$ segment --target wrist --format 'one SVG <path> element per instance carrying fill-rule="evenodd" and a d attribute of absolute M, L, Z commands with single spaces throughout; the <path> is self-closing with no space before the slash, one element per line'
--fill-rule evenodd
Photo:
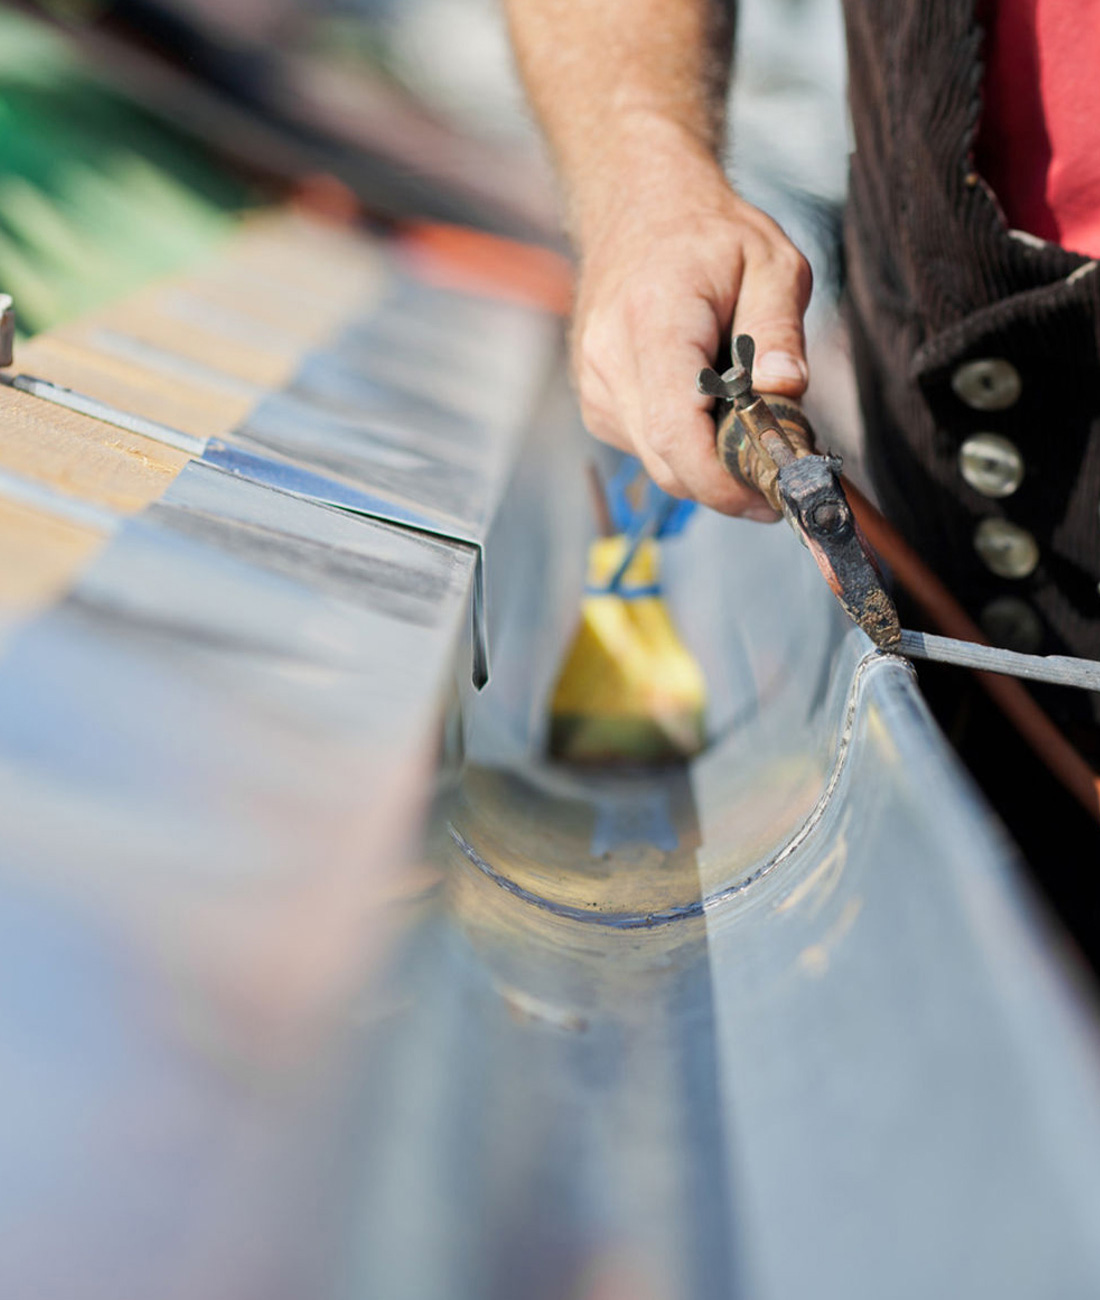
<path fill-rule="evenodd" d="M 735 198 L 710 140 L 700 128 L 650 110 L 634 109 L 616 114 L 614 130 L 602 133 L 599 151 L 594 151 L 584 167 L 575 169 L 568 197 L 569 231 L 582 260 L 610 234 L 624 227 L 650 227 L 676 223 L 681 214 L 698 213 L 703 206 L 724 206 Z"/>

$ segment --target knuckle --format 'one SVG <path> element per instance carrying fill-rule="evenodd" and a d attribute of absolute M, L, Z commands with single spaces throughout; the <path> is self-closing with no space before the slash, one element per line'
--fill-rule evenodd
<path fill-rule="evenodd" d="M 589 433 L 599 440 L 616 446 L 623 441 L 623 434 L 619 424 L 602 405 L 581 399 L 580 405 L 582 420 Z"/>
<path fill-rule="evenodd" d="M 603 348 L 596 346 L 586 348 L 582 344 L 573 350 L 572 365 L 575 385 L 582 404 L 597 405 L 606 404 L 608 395 L 615 389 L 615 366 Z"/>
<path fill-rule="evenodd" d="M 572 341 L 572 355 L 575 369 L 579 375 L 590 369 L 598 368 L 607 350 L 606 332 L 597 323 L 587 321 L 575 331 Z"/>
<path fill-rule="evenodd" d="M 768 239 L 758 235 L 753 236 L 755 242 L 751 245 L 754 261 L 773 275 L 779 275 L 796 282 L 809 279 L 812 274 L 809 262 L 800 251 L 777 227 L 774 236 Z"/>
<path fill-rule="evenodd" d="M 592 437 L 607 446 L 620 450 L 629 449 L 626 441 L 617 430 L 609 426 L 596 427 L 586 426 Z"/>
<path fill-rule="evenodd" d="M 667 465 L 657 465 L 649 475 L 660 489 L 672 497 L 687 497 L 688 491 Z"/>
<path fill-rule="evenodd" d="M 760 232 L 750 226 L 745 229 L 741 237 L 741 244 L 744 260 L 749 264 L 758 264 L 768 262 L 772 255 L 772 249 L 771 242 Z"/>
<path fill-rule="evenodd" d="M 792 244 L 784 242 L 776 252 L 776 260 L 782 269 L 793 277 L 798 277 L 809 273 L 809 264 L 801 252 Z"/>
<path fill-rule="evenodd" d="M 688 493 L 679 479 L 674 472 L 661 462 L 652 461 L 646 466 L 650 479 L 663 491 L 669 495 L 679 498 L 685 498 Z"/>
<path fill-rule="evenodd" d="M 791 247 L 787 263 L 786 271 L 800 296 L 808 298 L 813 282 L 813 273 L 809 262 L 798 250 Z"/>
<path fill-rule="evenodd" d="M 575 386 L 582 408 L 590 408 L 603 405 L 607 386 L 600 371 L 589 363 L 581 362 L 575 366 Z"/>
<path fill-rule="evenodd" d="M 678 447 L 678 440 L 675 434 L 668 428 L 659 426 L 649 432 L 646 440 L 653 453 L 664 460 L 674 457 Z"/>

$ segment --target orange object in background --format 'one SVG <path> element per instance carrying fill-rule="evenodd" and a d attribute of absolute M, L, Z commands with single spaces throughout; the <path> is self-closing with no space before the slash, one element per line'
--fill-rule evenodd
<path fill-rule="evenodd" d="M 542 308 L 554 314 L 567 316 L 571 308 L 573 292 L 573 269 L 568 257 L 553 250 L 464 227 L 432 222 L 409 222 L 399 229 L 398 244 L 423 279 L 436 286 L 483 293 L 497 298 Z"/>
<path fill-rule="evenodd" d="M 290 195 L 290 204 L 293 209 L 307 216 L 340 226 L 352 226 L 364 216 L 365 209 L 355 192 L 339 178 L 325 171 L 305 175 L 297 182 Z"/>

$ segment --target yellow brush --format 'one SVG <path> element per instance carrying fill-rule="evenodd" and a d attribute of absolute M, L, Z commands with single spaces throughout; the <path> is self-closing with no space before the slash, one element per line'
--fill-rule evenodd
<path fill-rule="evenodd" d="M 698 664 L 680 640 L 660 590 L 659 541 L 645 533 L 666 531 L 678 509 L 681 527 L 685 512 L 650 484 L 648 505 L 632 513 L 624 495 L 619 501 L 614 524 L 599 486 L 596 506 L 607 535 L 596 539 L 589 548 L 586 594 L 582 600 L 580 625 L 566 656 L 551 701 L 550 753 L 562 761 L 597 764 L 657 764 L 681 760 L 697 753 L 704 743 L 705 682 Z M 614 533 L 613 528 L 629 522 L 629 528 Z"/>

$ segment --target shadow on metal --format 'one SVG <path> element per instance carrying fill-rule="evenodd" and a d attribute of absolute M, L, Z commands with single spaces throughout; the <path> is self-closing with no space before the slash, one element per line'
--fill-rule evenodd
<path fill-rule="evenodd" d="M 370 1065 L 361 1280 L 366 1294 L 476 1296 L 802 1297 L 1089 1294 L 1100 1282 L 1100 1116 L 1095 1019 L 1066 984 L 1051 931 L 1018 877 L 1010 849 L 929 719 L 906 661 L 881 653 L 842 620 L 811 562 L 785 532 L 708 517 L 667 550 L 670 597 L 711 682 L 711 748 L 687 769 L 617 774 L 554 768 L 541 759 L 545 705 L 580 581 L 584 528 L 575 457 L 559 410 L 522 460 L 487 545 L 498 678 L 480 700 L 468 695 L 450 783 L 438 809 L 434 856 L 444 869 L 445 891 L 411 938 L 395 987 L 407 993 Z"/>
<path fill-rule="evenodd" d="M 440 375 L 455 374 L 453 448 L 396 384 L 385 439 L 350 435 L 373 427 L 343 369 L 375 385 L 366 338 L 387 330 L 360 320 L 293 388 L 302 424 L 271 408 L 244 431 L 359 483 L 389 472 L 430 498 L 447 475 L 414 472 L 418 455 L 477 469 L 464 517 L 485 551 L 494 676 L 482 696 L 469 683 L 470 549 L 190 461 L 156 505 L 135 519 L 88 516 L 108 540 L 65 601 L 4 631 L 0 698 L 0 1295 L 75 1300 L 148 1300 L 148 1296 L 419 1300 L 671 1300 L 1089 1296 L 1100 1288 L 1100 1108 L 1094 1013 L 1078 1000 L 1008 848 L 928 718 L 907 666 L 850 629 L 810 559 L 785 531 L 702 515 L 663 557 L 673 613 L 708 679 L 710 747 L 689 766 L 661 772 L 577 772 L 545 762 L 546 703 L 577 613 L 588 530 L 578 420 L 544 329 L 518 330 L 509 311 L 426 295 L 421 314 L 487 322 L 440 356 Z M 22 508 L 73 513 L 72 499 L 11 483 Z M 477 409 L 463 379 L 497 366 L 511 377 Z"/>

